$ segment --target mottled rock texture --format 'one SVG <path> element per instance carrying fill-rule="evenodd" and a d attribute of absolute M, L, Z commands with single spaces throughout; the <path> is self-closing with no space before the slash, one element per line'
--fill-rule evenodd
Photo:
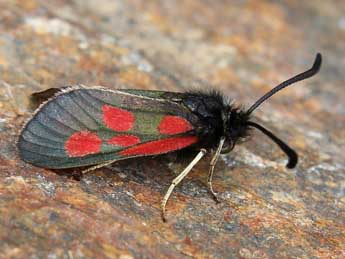
<path fill-rule="evenodd" d="M 293 258 L 345 258 L 345 75 L 345 5 L 343 1 L 253 1 L 171 1 L 130 0 L 126 1 L 97 0 L 0 0 L 0 258 Z M 194 87 L 219 89 L 240 104 L 249 105 L 273 86 L 289 77 L 310 67 L 315 54 L 319 51 L 324 55 L 324 63 L 320 74 L 280 93 L 262 106 L 256 113 L 257 119 L 296 149 L 300 155 L 300 162 L 295 170 L 287 170 L 284 166 L 286 159 L 282 152 L 260 133 L 255 131 L 247 142 L 236 147 L 232 153 L 222 156 L 216 168 L 214 186 L 222 201 L 219 205 L 214 202 L 205 185 L 210 157 L 201 162 L 176 190 L 167 208 L 168 223 L 161 222 L 159 206 L 160 201 L 174 175 L 181 171 L 191 158 L 176 158 L 170 155 L 155 158 L 130 160 L 117 163 L 110 169 L 99 169 L 79 179 L 74 172 L 58 172 L 37 168 L 23 162 L 18 158 L 15 145 L 18 133 L 23 123 L 32 114 L 28 99 L 32 92 L 70 84 L 101 85 L 111 88 L 133 88 L 181 91 Z"/>

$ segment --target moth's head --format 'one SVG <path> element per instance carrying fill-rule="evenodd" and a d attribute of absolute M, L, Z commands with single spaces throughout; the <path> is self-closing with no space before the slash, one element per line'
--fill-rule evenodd
<path fill-rule="evenodd" d="M 225 116 L 225 120 L 224 135 L 225 139 L 224 146 L 222 153 L 224 153 L 228 152 L 232 150 L 236 143 L 241 142 L 249 135 L 249 128 L 248 122 L 250 117 L 248 113 L 242 109 L 230 107 L 229 110 Z"/>
<path fill-rule="evenodd" d="M 279 91 L 288 86 L 299 81 L 306 79 L 315 75 L 319 70 L 321 66 L 322 58 L 319 52 L 316 56 L 313 66 L 308 70 L 293 77 L 283 82 L 277 86 L 272 89 L 260 98 L 247 110 L 238 109 L 230 107 L 228 112 L 224 116 L 223 120 L 225 123 L 224 127 L 225 131 L 219 145 L 223 153 L 231 151 L 232 149 L 238 141 L 244 139 L 248 134 L 249 128 L 254 128 L 259 130 L 267 136 L 281 148 L 289 158 L 287 165 L 288 168 L 293 168 L 296 166 L 298 159 L 297 153 L 292 149 L 285 143 L 268 130 L 262 126 L 256 123 L 249 120 L 252 113 L 255 110 L 263 103 L 268 99 Z"/>

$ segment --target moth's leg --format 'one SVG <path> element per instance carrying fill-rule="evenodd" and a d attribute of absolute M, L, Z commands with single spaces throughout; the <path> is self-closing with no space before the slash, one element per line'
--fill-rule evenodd
<path fill-rule="evenodd" d="M 210 163 L 208 178 L 208 186 L 211 193 L 216 202 L 219 202 L 219 200 L 216 194 L 213 189 L 212 182 L 213 175 L 215 166 L 220 155 L 222 150 L 222 148 L 224 144 L 225 139 L 223 136 L 220 140 L 218 147 L 215 154 L 212 159 Z"/>
<path fill-rule="evenodd" d="M 167 202 L 169 199 L 175 187 L 176 186 L 185 178 L 192 169 L 200 160 L 207 152 L 205 149 L 201 149 L 200 151 L 187 167 L 174 179 L 173 180 L 163 199 L 161 203 L 162 217 L 163 221 L 166 221 L 165 214 L 165 210 Z"/>
<path fill-rule="evenodd" d="M 84 175 L 94 170 L 104 167 L 113 163 L 116 161 L 120 160 L 118 159 L 114 160 L 112 160 L 99 164 L 92 166 L 82 171 L 81 173 Z"/>

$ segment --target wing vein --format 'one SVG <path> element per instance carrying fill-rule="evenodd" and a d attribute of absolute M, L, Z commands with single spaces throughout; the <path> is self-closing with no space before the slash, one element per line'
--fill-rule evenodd
<path fill-rule="evenodd" d="M 89 115 L 84 106 L 82 103 L 83 103 L 83 99 L 86 103 L 88 101 L 81 95 L 77 96 L 74 92 L 73 94 L 73 98 L 74 96 L 73 100 L 76 105 L 82 110 L 83 110 L 86 115 L 87 116 L 97 124 L 98 126 L 103 128 L 103 125 L 96 120 L 96 119 Z M 92 109 L 94 109 L 94 106 L 90 104 L 88 107 Z M 80 101 L 81 103 L 78 102 Z"/>
<path fill-rule="evenodd" d="M 72 118 L 76 121 L 78 125 L 81 129 L 86 128 L 87 130 L 87 126 L 74 115 L 68 111 L 68 110 L 63 107 L 62 106 L 59 102 L 56 102 L 57 106 L 58 106 L 63 110 Z M 80 130 L 75 130 L 78 131 Z"/>

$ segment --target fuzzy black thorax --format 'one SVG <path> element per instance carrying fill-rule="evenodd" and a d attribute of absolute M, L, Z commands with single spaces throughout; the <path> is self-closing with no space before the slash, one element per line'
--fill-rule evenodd
<path fill-rule="evenodd" d="M 191 112 L 197 116 L 201 120 L 201 125 L 196 128 L 196 133 L 200 139 L 200 146 L 208 148 L 216 148 L 221 138 L 225 137 L 225 143 L 224 150 L 230 151 L 239 139 L 244 139 L 248 134 L 248 125 L 246 124 L 250 117 L 248 113 L 242 109 L 236 107 L 223 95 L 216 91 L 206 93 L 204 92 L 191 92 L 186 94 L 183 99 L 183 104 L 189 108 Z"/>

